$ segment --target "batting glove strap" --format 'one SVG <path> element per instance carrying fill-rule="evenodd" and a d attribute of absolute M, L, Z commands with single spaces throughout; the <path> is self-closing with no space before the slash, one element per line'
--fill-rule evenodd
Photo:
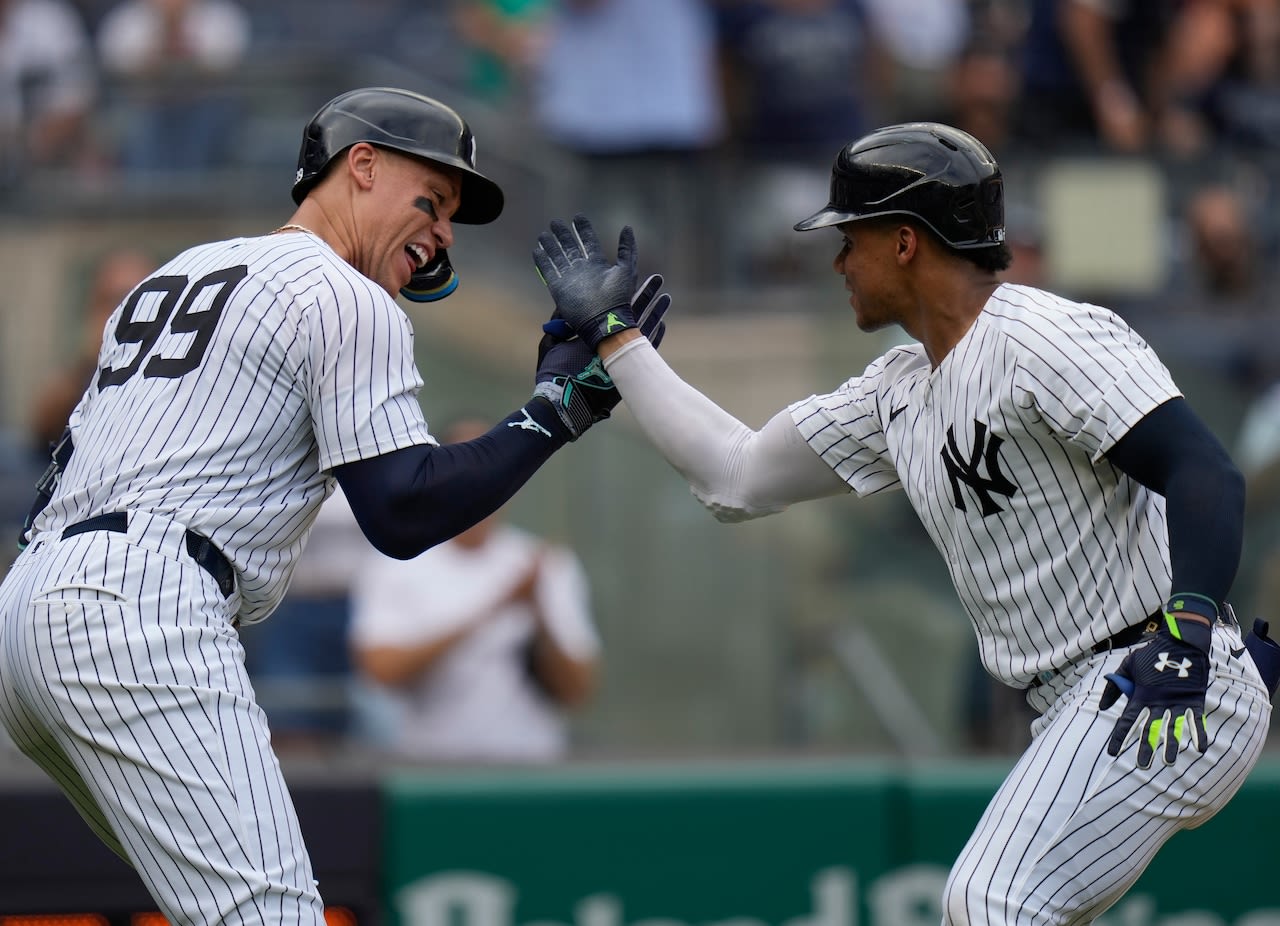
<path fill-rule="evenodd" d="M 1203 718 L 1209 678 L 1211 628 L 1196 620 L 1176 618 L 1166 613 L 1166 626 L 1151 635 L 1149 640 L 1128 654 L 1114 673 L 1109 673 L 1099 703 L 1100 710 L 1109 710 L 1123 693 L 1128 695 L 1127 705 L 1114 726 L 1107 748 L 1108 755 L 1117 756 L 1134 738 L 1138 740 L 1137 765 L 1149 769 L 1156 752 L 1160 752 L 1166 765 L 1174 763 L 1184 738 L 1201 753 L 1208 747 L 1208 737 Z"/>
<path fill-rule="evenodd" d="M 586 321 L 578 328 L 577 333 L 594 351 L 602 340 L 612 335 L 637 326 L 628 303 L 610 308 Z"/>
<path fill-rule="evenodd" d="M 570 440 L 574 441 L 589 429 L 593 424 L 610 416 L 612 409 L 619 400 L 617 390 L 599 362 L 595 360 L 580 373 L 573 376 L 559 376 L 536 383 L 533 396 L 545 398 L 549 402 L 568 431 Z"/>

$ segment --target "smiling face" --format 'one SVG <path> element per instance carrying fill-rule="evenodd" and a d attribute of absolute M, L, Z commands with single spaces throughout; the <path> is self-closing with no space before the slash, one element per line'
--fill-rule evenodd
<path fill-rule="evenodd" d="M 833 262 L 833 269 L 844 278 L 846 290 L 850 293 L 849 302 L 854 311 L 856 323 L 861 330 L 871 332 L 903 321 L 895 306 L 898 297 L 897 286 L 899 280 L 897 256 L 901 224 L 865 220 L 842 223 L 838 227 L 841 248 Z"/>
<path fill-rule="evenodd" d="M 460 203 L 461 177 L 457 169 L 361 143 L 355 146 L 349 154 L 349 162 L 361 181 L 362 196 L 357 201 L 357 241 L 352 261 L 355 267 L 394 296 L 409 282 L 413 272 L 431 260 L 439 250 L 453 245 L 452 218 Z"/>

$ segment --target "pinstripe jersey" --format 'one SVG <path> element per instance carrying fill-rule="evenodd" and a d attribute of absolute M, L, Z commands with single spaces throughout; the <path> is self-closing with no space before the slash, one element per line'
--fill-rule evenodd
<path fill-rule="evenodd" d="M 1144 620 L 1169 595 L 1171 582 L 1164 500 L 1111 466 L 1102 456 L 1149 411 L 1180 394 L 1167 369 L 1145 342 L 1112 312 L 1029 287 L 1005 284 L 997 288 L 971 328 L 934 371 L 920 344 L 892 349 L 833 393 L 793 403 L 790 414 L 810 446 L 861 496 L 901 486 L 946 562 L 963 606 L 975 627 L 983 666 L 1005 684 L 1024 688 L 1041 672 L 1068 665 L 1115 632 Z"/>
<path fill-rule="evenodd" d="M 333 489 L 331 467 L 417 444 L 433 443 L 416 397 L 422 382 L 414 362 L 411 323 L 389 295 L 311 234 L 293 233 L 230 240 L 197 246 L 177 256 L 136 288 L 109 319 L 95 378 L 70 419 L 75 451 L 52 500 L 33 526 L 33 536 L 106 512 L 136 509 L 165 515 L 210 538 L 234 565 L 241 596 L 240 621 L 248 624 L 266 617 L 280 600 L 321 502 Z"/>

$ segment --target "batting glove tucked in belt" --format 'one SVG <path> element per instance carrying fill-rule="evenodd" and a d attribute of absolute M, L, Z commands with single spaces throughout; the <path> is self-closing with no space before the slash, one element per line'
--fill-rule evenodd
<path fill-rule="evenodd" d="M 1108 755 L 1117 756 L 1134 738 L 1138 737 L 1137 766 L 1148 769 L 1158 748 L 1166 765 L 1174 764 L 1185 734 L 1196 751 L 1204 752 L 1209 742 L 1203 716 L 1208 685 L 1212 626 L 1195 616 L 1171 613 L 1182 602 L 1171 600 L 1163 616 L 1164 623 L 1146 642 L 1129 653 L 1114 673 L 1109 673 L 1099 703 L 1101 710 L 1108 710 L 1123 693 L 1128 695 L 1128 701 L 1112 732 L 1107 749 Z"/>
<path fill-rule="evenodd" d="M 594 351 L 581 339 L 566 340 L 552 329 L 540 341 L 534 395 L 549 400 L 568 431 L 571 440 L 575 440 L 596 422 L 608 417 L 622 398 Z M 665 333 L 663 318 L 672 301 L 668 294 L 658 292 L 664 282 L 660 275 L 654 274 L 636 291 L 629 304 L 640 329 L 655 347 L 659 345 Z"/>

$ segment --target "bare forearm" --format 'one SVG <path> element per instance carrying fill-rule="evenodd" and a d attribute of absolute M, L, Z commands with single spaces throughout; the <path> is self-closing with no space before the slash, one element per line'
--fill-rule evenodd
<path fill-rule="evenodd" d="M 397 687 L 407 684 L 429 669 L 473 629 L 469 626 L 448 635 L 417 645 L 404 647 L 392 646 L 381 646 L 358 648 L 354 656 L 358 669 L 379 683 L 391 687 Z"/>
<path fill-rule="evenodd" d="M 544 689 L 559 703 L 567 707 L 575 707 L 585 702 L 594 690 L 596 678 L 596 666 L 593 660 L 576 659 L 565 652 L 547 632 L 541 630 L 533 641 L 532 668 Z"/>

